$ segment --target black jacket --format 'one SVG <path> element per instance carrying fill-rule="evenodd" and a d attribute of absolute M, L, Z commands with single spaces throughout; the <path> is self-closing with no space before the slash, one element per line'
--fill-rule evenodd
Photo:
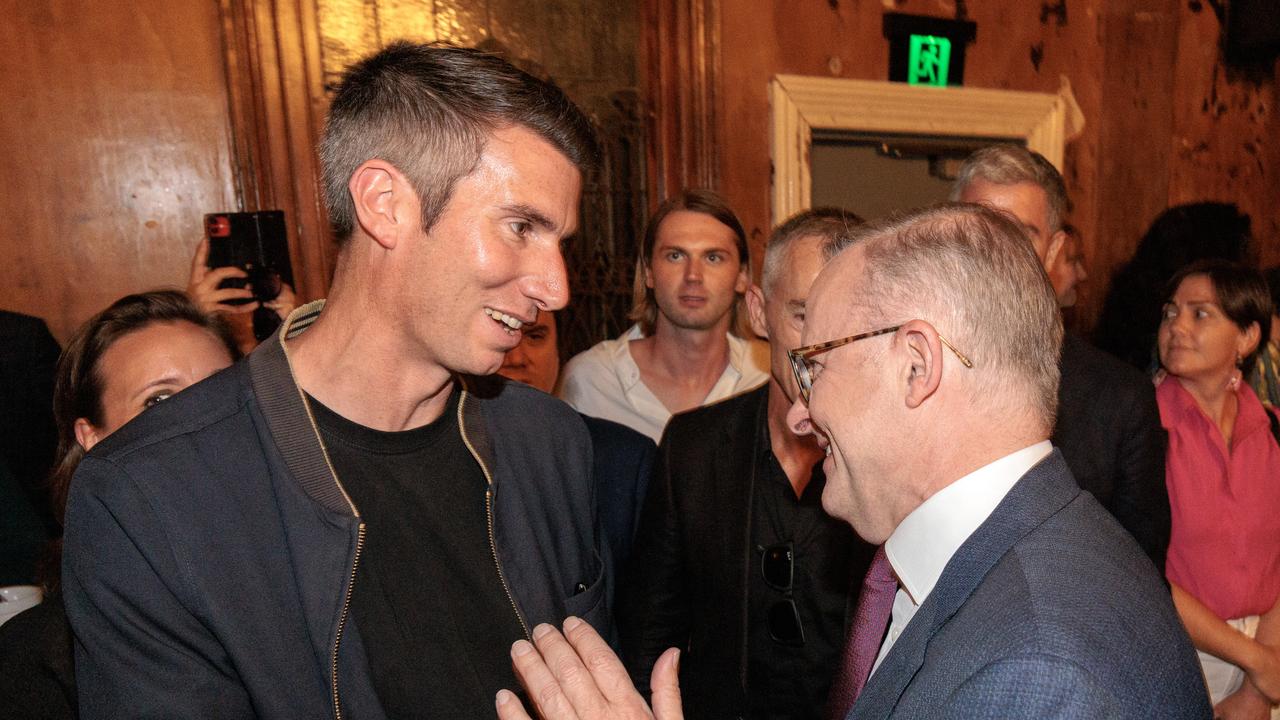
<path fill-rule="evenodd" d="M 68 507 L 64 569 L 65 604 L 76 638 L 76 667 L 82 718 L 382 718 L 359 632 L 347 608 L 363 538 L 363 523 L 331 469 L 278 335 L 261 346 L 246 360 L 146 412 L 94 448 L 76 474 Z M 496 565 L 524 628 L 577 614 L 610 636 L 608 591 L 613 579 L 594 521 L 590 440 L 579 416 L 565 404 L 522 385 L 495 380 L 479 386 L 469 380 L 457 408 L 464 440 L 490 480 L 492 540 Z M 317 305 L 299 309 L 280 333 L 297 334 L 320 313 Z M 450 672 L 449 668 L 422 668 L 422 672 Z"/>
<path fill-rule="evenodd" d="M 680 682 L 685 715 L 690 718 L 723 718 L 747 714 L 748 573 L 758 571 L 751 543 L 752 502 L 756 480 L 764 481 L 761 459 L 765 449 L 769 384 L 758 389 L 672 417 L 665 429 L 641 517 L 632 559 L 619 590 L 618 623 L 627 667 L 638 688 L 647 692 L 652 665 L 667 647 L 681 647 Z M 859 541 L 851 563 L 849 600 L 846 609 L 846 635 L 853 616 L 857 591 L 875 548 Z"/>
<path fill-rule="evenodd" d="M 1058 420 L 1051 439 L 1063 455 L 1079 486 L 1092 494 L 1134 538 L 1163 576 L 1170 531 L 1170 509 L 1165 480 L 1166 433 L 1162 427 L 1152 382 L 1139 371 L 1068 333 L 1063 340 Z"/>

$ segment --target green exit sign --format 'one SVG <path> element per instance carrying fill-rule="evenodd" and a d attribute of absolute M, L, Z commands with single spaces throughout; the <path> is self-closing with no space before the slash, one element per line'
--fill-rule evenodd
<path fill-rule="evenodd" d="M 966 47 L 975 40 L 977 27 L 973 22 L 890 12 L 884 14 L 884 36 L 889 42 L 889 80 L 913 85 L 942 87 L 963 85 Z"/>
<path fill-rule="evenodd" d="M 948 82 L 948 74 L 951 56 L 951 41 L 945 37 L 925 35 L 910 35 L 907 82 L 914 85 L 946 86 Z"/>

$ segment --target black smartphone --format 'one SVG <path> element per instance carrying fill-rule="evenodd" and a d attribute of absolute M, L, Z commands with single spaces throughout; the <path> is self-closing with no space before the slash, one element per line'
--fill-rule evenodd
<path fill-rule="evenodd" d="M 220 283 L 219 288 L 242 288 L 249 285 L 253 293 L 253 299 L 228 300 L 227 304 L 242 304 L 253 301 L 270 302 L 280 293 L 282 283 L 294 285 L 289 257 L 284 212 L 279 210 L 250 212 L 214 213 L 205 214 L 205 230 L 209 243 L 208 268 L 231 266 L 239 267 L 246 272 L 248 278 L 230 278 Z"/>

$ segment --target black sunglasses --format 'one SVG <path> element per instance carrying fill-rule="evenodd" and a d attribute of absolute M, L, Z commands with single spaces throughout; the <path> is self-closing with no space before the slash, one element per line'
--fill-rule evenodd
<path fill-rule="evenodd" d="M 803 629 L 796 604 L 790 595 L 793 587 L 794 567 L 794 551 L 791 543 L 783 543 L 757 549 L 762 553 L 760 571 L 767 585 L 788 595 L 771 606 L 767 615 L 768 629 L 773 640 L 781 644 L 803 646 L 805 641 Z"/>

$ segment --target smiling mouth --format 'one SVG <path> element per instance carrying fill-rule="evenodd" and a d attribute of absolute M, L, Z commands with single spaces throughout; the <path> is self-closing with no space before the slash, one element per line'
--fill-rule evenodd
<path fill-rule="evenodd" d="M 514 335 L 515 332 L 521 330 L 525 322 L 517 318 L 498 310 L 488 307 L 484 307 L 484 313 L 496 322 L 504 326 L 508 334 Z"/>

